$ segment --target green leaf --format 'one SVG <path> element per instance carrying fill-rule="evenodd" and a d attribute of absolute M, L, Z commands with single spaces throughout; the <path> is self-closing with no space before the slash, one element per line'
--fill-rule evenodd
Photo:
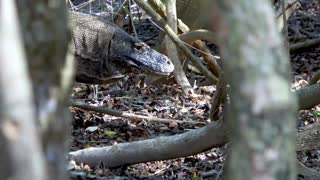
<path fill-rule="evenodd" d="M 314 117 L 318 117 L 318 115 L 319 115 L 317 111 L 313 111 L 313 115 Z"/>
<path fill-rule="evenodd" d="M 197 172 L 194 172 L 193 174 L 193 178 L 199 178 L 199 176 Z"/>
<path fill-rule="evenodd" d="M 112 137 L 116 135 L 117 133 L 113 131 L 109 130 L 105 130 L 104 133 L 107 137 Z"/>

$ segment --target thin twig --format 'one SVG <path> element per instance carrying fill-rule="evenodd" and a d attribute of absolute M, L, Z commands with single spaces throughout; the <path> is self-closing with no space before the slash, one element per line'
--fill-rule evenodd
<path fill-rule="evenodd" d="M 186 121 L 170 119 L 160 118 L 148 116 L 138 115 L 130 113 L 122 112 L 123 111 L 114 110 L 104 107 L 97 107 L 86 104 L 82 102 L 72 101 L 70 101 L 69 104 L 71 106 L 85 110 L 97 112 L 114 116 L 118 117 L 122 117 L 132 121 L 143 121 L 143 120 L 151 122 L 156 122 L 169 124 L 172 123 L 176 123 L 180 124 L 185 123 L 183 124 L 200 125 L 204 125 L 207 123 L 192 121 Z"/>
<path fill-rule="evenodd" d="M 89 5 L 93 2 L 97 1 L 95 0 L 89 0 L 89 1 L 82 3 L 76 6 L 75 5 L 75 10 L 79 10 L 87 6 L 88 5 Z"/>
<path fill-rule="evenodd" d="M 138 38 L 138 35 L 134 24 L 132 12 L 131 5 L 131 0 L 128 0 L 129 6 L 129 14 L 131 23 L 133 30 L 134 33 L 136 38 Z"/>
<path fill-rule="evenodd" d="M 118 16 L 121 16 L 122 16 L 122 14 L 126 5 L 128 2 L 128 0 L 125 0 L 120 6 L 117 11 L 118 12 L 113 13 L 116 15 L 118 15 L 116 16 L 112 16 L 112 22 L 116 22 L 118 18 Z"/>

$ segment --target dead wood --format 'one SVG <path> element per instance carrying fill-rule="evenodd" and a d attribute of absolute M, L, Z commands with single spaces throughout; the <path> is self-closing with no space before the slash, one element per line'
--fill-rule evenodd
<path fill-rule="evenodd" d="M 304 87 L 294 92 L 297 96 L 298 98 L 298 105 L 300 110 L 303 109 L 308 109 L 313 107 L 319 104 L 320 104 L 320 83 L 318 83 L 316 84 Z"/>
<path fill-rule="evenodd" d="M 317 72 L 313 74 L 312 78 L 310 79 L 309 84 L 312 85 L 316 83 L 320 80 L 320 71 L 317 71 Z"/>
<path fill-rule="evenodd" d="M 69 153 L 69 158 L 74 160 L 79 163 L 83 163 L 95 166 L 102 162 L 104 162 L 105 167 L 114 167 L 126 164 L 132 164 L 160 160 L 172 159 L 174 158 L 183 157 L 200 153 L 215 147 L 220 147 L 228 142 L 227 131 L 223 125 L 221 120 L 208 124 L 206 127 L 182 134 L 172 136 L 133 142 L 131 143 L 124 143 L 111 146 L 93 148 L 89 148 L 72 152 Z M 298 132 L 297 143 L 297 150 L 299 151 L 319 148 L 319 143 L 315 146 L 313 145 L 309 146 L 309 143 L 305 143 L 306 141 L 311 142 L 304 137 L 313 138 L 312 142 L 318 141 L 320 137 L 317 132 L 320 126 L 318 125 L 311 128 L 307 128 L 302 132 Z M 299 165 L 298 170 L 299 174 L 306 176 L 313 176 L 317 175 L 317 172 L 304 166 Z M 311 174 L 307 173 L 310 171 L 314 173 Z"/>
<path fill-rule="evenodd" d="M 292 52 L 304 49 L 309 48 L 316 46 L 320 44 L 320 38 L 314 38 L 316 39 L 307 40 L 302 42 L 296 43 L 290 46 L 290 51 Z"/>
<path fill-rule="evenodd" d="M 315 150 L 320 148 L 320 132 L 319 134 L 320 128 L 320 124 L 316 124 L 314 125 L 310 125 L 303 128 L 302 129 L 297 135 L 296 150 L 298 151 L 311 150 Z"/>
<path fill-rule="evenodd" d="M 298 174 L 303 176 L 304 179 L 308 179 L 313 180 L 320 179 L 320 173 L 317 171 L 311 168 L 306 167 L 305 165 L 300 162 L 297 162 L 297 168 Z"/>
<path fill-rule="evenodd" d="M 85 110 L 92 111 L 96 112 L 110 115 L 118 117 L 122 117 L 132 121 L 143 121 L 156 122 L 168 124 L 172 123 L 176 123 L 180 124 L 185 123 L 183 124 L 200 125 L 204 125 L 206 124 L 202 122 L 190 121 L 184 121 L 171 119 L 167 119 L 154 117 L 139 115 L 124 112 L 107 108 L 98 107 L 89 105 L 81 102 L 74 101 L 70 101 L 69 104 L 71 106 L 79 108 Z"/>
<path fill-rule="evenodd" d="M 103 147 L 89 148 L 72 152 L 69 153 L 69 158 L 77 162 L 87 164 L 91 166 L 95 166 L 102 162 L 103 162 L 105 167 L 115 167 L 126 164 L 132 164 L 160 160 L 170 159 L 192 155 L 208 150 L 214 147 L 219 147 L 227 142 L 226 129 L 224 129 L 222 121 L 219 121 L 211 123 L 205 127 L 185 133 L 168 137 L 158 137 L 158 138 L 128 143 L 117 144 L 112 146 Z"/>

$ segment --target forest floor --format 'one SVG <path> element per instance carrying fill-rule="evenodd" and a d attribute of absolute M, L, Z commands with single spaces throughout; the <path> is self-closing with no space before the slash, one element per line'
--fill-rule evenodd
<path fill-rule="evenodd" d="M 199 95 L 192 97 L 187 97 L 182 94 L 181 88 L 174 84 L 153 85 L 148 83 L 149 79 L 142 75 L 133 74 L 116 83 L 99 86 L 98 100 L 94 98 L 90 85 L 75 83 L 72 98 L 96 106 L 100 106 L 135 114 L 187 121 L 209 122 L 210 101 L 215 92 L 215 86 L 195 86 L 195 92 Z M 115 144 L 153 138 L 160 136 L 168 136 L 183 133 L 200 127 L 193 125 L 172 123 L 168 124 L 148 121 L 139 121 L 133 122 L 126 119 L 83 110 L 70 107 L 74 118 L 72 128 L 71 151 L 92 147 L 108 146 Z M 73 179 L 197 179 L 219 179 L 223 171 L 223 165 L 226 155 L 226 147 L 212 149 L 206 152 L 196 155 L 183 158 L 161 161 L 151 162 L 106 169 L 79 165 L 70 168 Z M 289 19 L 288 24 L 290 44 L 320 37 L 320 10 L 316 1 L 304 0 L 298 8 Z M 291 89 L 295 90 L 308 85 L 308 81 L 316 71 L 320 70 L 320 46 L 291 53 L 292 73 L 293 77 Z M 139 38 L 152 46 L 155 45 L 160 30 L 147 19 L 135 24 Z M 297 128 L 314 123 L 319 123 L 320 111 L 320 105 L 309 110 L 299 111 L 297 118 Z M 320 171 L 320 150 L 311 151 L 298 153 L 299 160 L 307 166 Z M 188 76 L 199 84 L 206 78 L 201 75 L 188 72 Z"/>

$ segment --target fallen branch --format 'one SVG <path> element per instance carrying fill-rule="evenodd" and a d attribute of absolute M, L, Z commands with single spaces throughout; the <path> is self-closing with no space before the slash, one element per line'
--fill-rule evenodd
<path fill-rule="evenodd" d="M 320 179 L 320 172 L 317 171 L 313 169 L 307 167 L 303 164 L 301 162 L 297 162 L 297 166 L 298 174 L 303 176 L 303 179 L 308 179 L 313 180 Z"/>
<path fill-rule="evenodd" d="M 320 70 L 315 73 L 314 74 L 310 80 L 309 83 L 311 85 L 316 84 L 320 79 Z"/>
<path fill-rule="evenodd" d="M 161 137 L 154 139 L 118 144 L 112 146 L 89 148 L 72 152 L 69 153 L 69 159 L 75 160 L 77 162 L 87 164 L 91 166 L 95 166 L 103 162 L 106 167 L 115 167 L 127 164 L 132 164 L 160 160 L 164 160 L 188 156 L 203 152 L 215 147 L 220 147 L 228 142 L 227 133 L 221 121 L 214 122 L 205 127 L 185 133 L 167 137 Z M 307 129 L 303 132 L 298 132 L 297 145 L 297 150 L 309 150 L 308 145 L 300 146 L 306 141 L 300 133 L 309 134 L 313 134 L 319 127 L 319 125 L 315 127 Z M 299 174 L 308 177 L 320 177 L 318 172 L 303 165 L 302 163 L 298 162 L 298 170 Z M 317 147 L 313 146 L 311 148 L 319 148 L 319 142 Z M 319 136 L 318 133 L 313 135 Z"/>
<path fill-rule="evenodd" d="M 320 124 L 315 124 L 317 125 L 310 125 L 303 128 L 301 132 L 298 132 L 297 136 L 296 149 L 297 151 L 314 150 L 319 149 L 320 147 L 320 134 L 319 132 L 320 128 Z"/>
<path fill-rule="evenodd" d="M 126 164 L 132 164 L 160 160 L 170 159 L 192 155 L 208 150 L 214 147 L 219 147 L 225 144 L 227 140 L 226 132 L 221 121 L 217 121 L 209 124 L 205 127 L 185 133 L 167 137 L 160 137 L 153 139 L 117 144 L 112 146 L 89 148 L 68 153 L 70 159 L 74 160 L 77 162 L 87 164 L 93 167 L 103 162 L 105 167 L 115 167 Z"/>
<path fill-rule="evenodd" d="M 204 125 L 206 124 L 202 122 L 190 121 L 184 121 L 178 120 L 168 119 L 153 117 L 146 116 L 133 114 L 111 109 L 93 106 L 81 102 L 71 101 L 69 103 L 70 107 L 71 106 L 83 109 L 84 110 L 92 111 L 110 115 L 118 117 L 122 117 L 128 119 L 132 121 L 144 121 L 157 122 L 169 124 L 172 123 L 176 123 L 180 124 L 185 123 L 183 124 L 200 125 Z"/>
<path fill-rule="evenodd" d="M 292 52 L 307 48 L 310 48 L 316 46 L 320 44 L 320 38 L 316 38 L 316 39 L 307 40 L 303 42 L 296 43 L 290 46 L 290 51 Z"/>
<path fill-rule="evenodd" d="M 316 84 L 304 87 L 294 92 L 298 98 L 298 105 L 300 110 L 303 109 L 308 109 L 313 107 L 319 104 L 320 104 L 320 83 L 318 83 Z"/>
<path fill-rule="evenodd" d="M 225 144 L 227 141 L 226 131 L 223 129 L 222 122 L 218 121 L 217 123 L 212 123 L 207 126 L 206 127 L 182 134 L 168 137 L 162 137 L 154 139 L 133 142 L 131 143 L 124 143 L 111 146 L 95 148 L 89 148 L 69 153 L 69 158 L 74 160 L 77 162 L 81 162 L 91 166 L 95 166 L 102 162 L 104 163 L 105 167 L 115 167 L 126 164 L 132 164 L 153 161 L 171 159 L 196 154 L 215 147 L 219 147 Z M 319 143 L 316 143 L 318 146 L 313 145 L 309 147 L 310 143 L 305 144 L 306 139 L 301 135 L 301 133 L 305 134 L 316 135 L 318 139 L 317 140 L 319 142 L 319 133 L 315 133 L 313 132 L 318 131 L 319 125 L 317 126 L 298 133 L 297 144 L 297 150 L 310 150 L 310 147 L 317 149 L 319 148 Z M 302 163 L 298 162 L 298 170 L 299 174 L 308 177 L 320 177 L 318 172 L 303 165 Z M 310 136 L 312 138 L 316 141 L 316 137 Z M 302 147 L 301 144 L 304 144 Z"/>

